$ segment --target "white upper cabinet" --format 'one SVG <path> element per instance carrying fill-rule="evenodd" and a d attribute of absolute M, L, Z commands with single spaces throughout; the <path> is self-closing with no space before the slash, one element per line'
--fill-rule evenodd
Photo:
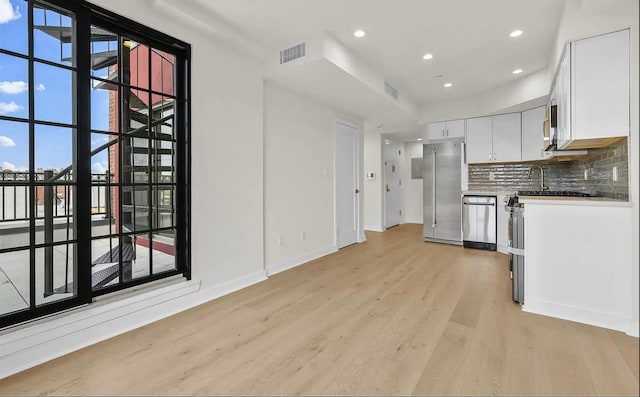
<path fill-rule="evenodd" d="M 465 138 L 465 122 L 464 118 L 459 120 L 452 120 L 446 122 L 446 133 L 447 137 L 452 138 Z"/>
<path fill-rule="evenodd" d="M 427 127 L 427 136 L 428 140 L 437 140 L 451 138 L 464 138 L 465 134 L 465 120 L 453 120 L 442 122 L 429 123 Z"/>
<path fill-rule="evenodd" d="M 430 123 L 427 125 L 428 137 L 427 135 L 428 140 L 431 140 L 444 139 L 445 137 L 446 122 L 437 122 L 435 123 Z"/>
<path fill-rule="evenodd" d="M 511 162 L 521 161 L 521 117 L 519 112 L 509 114 L 476 118 L 466 120 L 466 139 L 467 163 Z"/>
<path fill-rule="evenodd" d="M 467 163 L 484 163 L 491 162 L 493 158 L 493 148 L 492 137 L 493 133 L 492 128 L 492 116 L 483 117 L 468 119 L 466 121 L 466 155 Z"/>
<path fill-rule="evenodd" d="M 508 162 L 521 161 L 521 113 L 512 113 L 501 115 L 493 116 L 493 161 L 498 162 Z"/>
<path fill-rule="evenodd" d="M 571 55 L 570 46 L 566 44 L 558 69 L 556 73 L 554 90 L 556 99 L 557 109 L 557 144 L 559 148 L 564 148 L 571 139 Z"/>
<path fill-rule="evenodd" d="M 558 104 L 559 127 L 558 144 L 559 149 L 573 149 L 590 148 L 606 146 L 629 134 L 630 50 L 629 45 L 629 29 L 576 41 L 571 43 L 569 60 L 565 66 L 562 62 L 558 70 L 563 76 L 563 81 L 570 85 L 563 89 L 564 98 Z M 564 105 L 568 112 L 567 131 L 562 131 L 560 117 L 566 115 L 559 106 Z"/>
<path fill-rule="evenodd" d="M 543 132 L 545 117 L 545 106 L 535 108 L 522 112 L 522 161 L 529 161 L 542 160 L 545 158 L 544 153 L 544 136 Z"/>

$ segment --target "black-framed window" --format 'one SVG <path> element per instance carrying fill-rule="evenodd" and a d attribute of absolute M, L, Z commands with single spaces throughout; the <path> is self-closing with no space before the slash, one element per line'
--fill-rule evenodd
<path fill-rule="evenodd" d="M 92 302 L 92 297 L 178 274 L 190 278 L 190 225 L 189 74 L 190 48 L 187 44 L 80 0 L 10 0 L 12 13 L 0 16 L 0 203 L 0 327 Z"/>

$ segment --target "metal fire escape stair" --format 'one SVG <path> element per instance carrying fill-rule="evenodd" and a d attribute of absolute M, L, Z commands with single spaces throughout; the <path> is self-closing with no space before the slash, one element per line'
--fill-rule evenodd
<path fill-rule="evenodd" d="M 120 276 L 120 260 L 122 264 L 123 279 L 132 275 L 132 265 L 136 258 L 136 248 L 131 236 L 126 235 L 121 237 L 122 246 L 117 245 L 104 254 L 92 261 L 92 289 L 100 288 L 106 286 Z M 171 140 L 173 135 L 159 132 L 157 127 L 161 125 L 171 127 L 172 115 L 160 118 L 151 116 L 151 121 L 147 112 L 154 110 L 134 93 L 132 88 L 129 99 L 129 109 L 125 109 L 129 119 L 143 125 L 139 127 L 130 126 L 127 135 L 133 138 L 149 138 Z M 149 191 L 148 186 L 144 185 L 122 186 L 122 192 L 131 194 L 126 198 L 122 196 L 120 220 L 123 233 L 134 232 L 144 229 L 149 230 L 149 225 L 143 225 L 137 226 L 125 221 L 125 215 L 135 221 L 135 211 L 150 211 L 149 205 L 137 206 L 125 201 L 131 200 L 135 191 Z M 149 148 L 130 146 L 123 151 L 129 155 L 129 164 L 122 164 L 121 169 L 122 173 L 141 172 L 153 173 L 173 170 L 172 166 L 159 166 L 157 161 L 152 161 L 153 166 L 133 166 L 133 154 L 149 154 Z M 45 25 L 37 25 L 33 27 L 60 41 L 62 55 L 62 44 L 73 42 L 74 29 L 69 26 L 61 26 L 47 25 L 45 15 Z M 118 50 L 108 50 L 91 54 L 91 66 L 94 71 L 112 67 L 118 65 Z M 106 30 L 91 26 L 91 42 L 107 42 L 118 41 L 118 36 Z M 106 79 L 95 80 L 94 89 L 118 90 L 118 72 L 113 70 Z M 62 286 L 54 289 L 47 295 L 73 291 L 73 281 L 67 282 Z M 173 150 L 164 148 L 153 148 L 150 156 L 167 155 L 173 154 Z M 114 139 L 92 151 L 92 156 L 118 143 L 120 139 Z M 72 167 L 69 166 L 53 177 L 52 182 L 71 172 Z M 160 213 L 171 213 L 173 208 L 159 205 L 154 209 Z M 62 62 L 71 62 L 73 58 L 60 56 Z M 164 110 L 170 109 L 174 103 L 164 106 Z M 147 126 L 150 121 L 151 125 Z"/>
<path fill-rule="evenodd" d="M 107 67 L 112 66 L 117 64 L 117 50 L 108 50 L 91 54 L 91 62 L 93 70 L 99 70 Z M 72 62 L 72 57 L 66 57 L 61 59 L 62 61 L 67 62 Z"/>
<path fill-rule="evenodd" d="M 72 27 L 68 26 L 42 25 L 34 25 L 34 28 L 58 40 L 62 43 L 71 43 L 73 40 L 74 31 Z M 91 42 L 97 42 L 116 41 L 118 36 L 106 30 L 91 25 Z"/>

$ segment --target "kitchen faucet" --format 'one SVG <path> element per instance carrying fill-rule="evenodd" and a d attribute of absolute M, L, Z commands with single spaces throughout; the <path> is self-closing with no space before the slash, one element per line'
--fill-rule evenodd
<path fill-rule="evenodd" d="M 544 191 L 548 190 L 548 188 L 544 183 L 544 171 L 542 167 L 538 165 L 534 164 L 535 165 L 531 165 L 531 166 L 528 173 L 528 179 L 530 179 L 533 168 L 536 167 L 540 170 L 540 176 L 541 174 L 540 181 L 540 190 L 543 191 Z"/>

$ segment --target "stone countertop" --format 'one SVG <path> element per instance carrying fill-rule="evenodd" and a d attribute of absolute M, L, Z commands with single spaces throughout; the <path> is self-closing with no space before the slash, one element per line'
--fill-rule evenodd
<path fill-rule="evenodd" d="M 541 205 L 573 205 L 596 206 L 605 206 L 628 207 L 632 206 L 632 202 L 603 197 L 580 197 L 558 196 L 519 196 L 518 199 L 519 203 Z"/>
<path fill-rule="evenodd" d="M 473 190 L 464 190 L 466 191 L 462 191 L 462 195 L 469 195 L 490 196 L 497 196 L 499 195 L 512 196 L 516 194 L 516 191 L 512 190 L 500 191 L 493 191 Z"/>

